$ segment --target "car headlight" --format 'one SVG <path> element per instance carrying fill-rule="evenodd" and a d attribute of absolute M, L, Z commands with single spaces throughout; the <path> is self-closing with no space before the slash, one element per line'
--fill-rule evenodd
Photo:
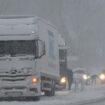
<path fill-rule="evenodd" d="M 85 73 L 83 76 L 84 81 L 85 80 L 89 79 L 88 78 L 88 77 Z"/>
<path fill-rule="evenodd" d="M 100 74 L 99 78 L 101 79 L 99 80 L 105 80 L 105 75 L 104 74 Z"/>
<path fill-rule="evenodd" d="M 67 80 L 66 77 L 62 77 L 60 80 L 61 85 L 62 84 L 65 84 Z"/>

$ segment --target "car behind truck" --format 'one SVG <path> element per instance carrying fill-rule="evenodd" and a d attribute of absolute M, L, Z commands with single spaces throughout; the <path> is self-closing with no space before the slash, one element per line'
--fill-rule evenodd
<path fill-rule="evenodd" d="M 42 91 L 48 96 L 54 96 L 55 94 L 55 83 L 59 78 L 59 62 L 58 41 L 58 33 L 55 27 L 50 23 L 45 20 L 38 17 L 30 16 L 6 16 L 4 17 L 0 17 L 0 99 L 35 99 L 39 100 Z"/>

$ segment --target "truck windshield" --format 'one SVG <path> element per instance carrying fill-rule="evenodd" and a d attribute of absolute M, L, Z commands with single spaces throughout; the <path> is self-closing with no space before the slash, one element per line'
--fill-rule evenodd
<path fill-rule="evenodd" d="M 26 54 L 24 55 L 28 54 L 31 55 L 29 54 L 34 55 L 35 53 L 35 40 L 14 40 L 10 41 L 0 41 L 0 55 L 3 55 L 1 56 L 5 55 L 9 55 L 14 56 L 20 54 L 21 55 L 22 53 L 22 55 Z"/>

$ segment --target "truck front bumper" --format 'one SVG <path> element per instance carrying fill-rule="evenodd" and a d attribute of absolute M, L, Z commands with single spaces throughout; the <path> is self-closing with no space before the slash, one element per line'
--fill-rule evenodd
<path fill-rule="evenodd" d="M 38 97 L 42 94 L 40 94 L 41 92 L 40 91 L 40 87 L 36 85 L 37 86 L 31 87 L 24 87 L 18 88 L 20 87 L 16 88 L 18 87 L 4 87 L 0 88 L 0 100 L 7 99 L 5 100 L 10 99 L 20 99 L 18 100 L 25 99 L 31 99 L 32 97 L 32 99 L 36 97 Z"/>

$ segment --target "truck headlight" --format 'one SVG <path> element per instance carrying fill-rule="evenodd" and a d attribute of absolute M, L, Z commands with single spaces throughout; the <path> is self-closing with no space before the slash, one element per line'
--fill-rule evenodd
<path fill-rule="evenodd" d="M 32 84 L 35 84 L 40 82 L 40 79 L 38 77 L 34 76 L 32 78 Z"/>

